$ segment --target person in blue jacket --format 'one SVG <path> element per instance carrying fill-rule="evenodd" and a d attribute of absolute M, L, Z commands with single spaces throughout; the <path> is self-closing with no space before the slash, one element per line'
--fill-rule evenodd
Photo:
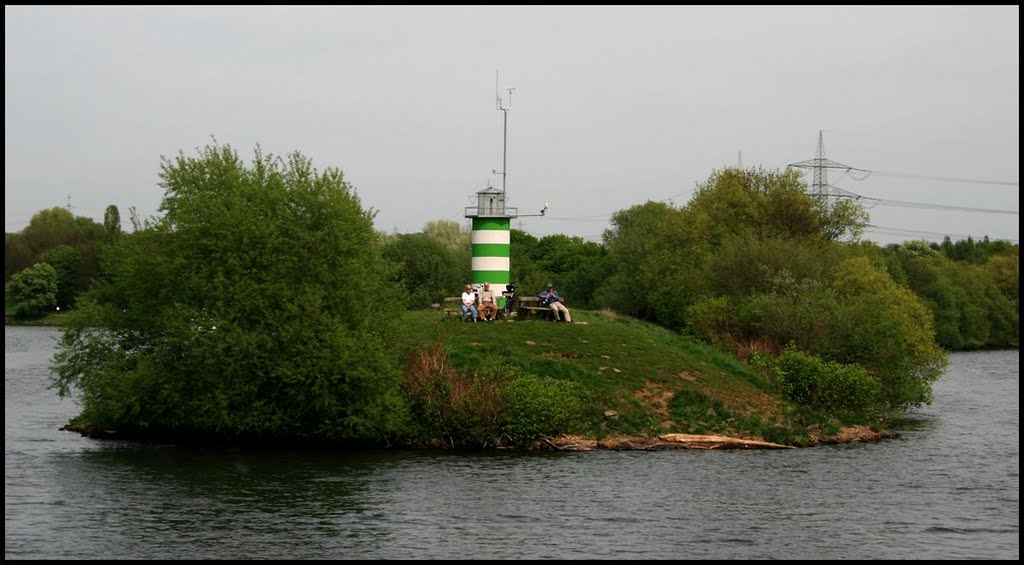
<path fill-rule="evenodd" d="M 562 300 L 557 291 L 553 289 L 553 284 L 548 283 L 546 290 L 536 294 L 541 300 L 541 304 L 548 307 L 552 310 L 555 322 L 558 322 L 563 316 L 566 323 L 571 323 L 571 318 L 569 309 L 565 307 Z"/>

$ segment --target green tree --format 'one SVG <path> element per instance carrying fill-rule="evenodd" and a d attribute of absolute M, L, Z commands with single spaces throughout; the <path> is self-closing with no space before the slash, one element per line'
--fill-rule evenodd
<path fill-rule="evenodd" d="M 931 385 L 941 374 L 948 362 L 946 355 L 936 344 L 932 315 L 924 303 L 908 289 L 895 284 L 887 274 L 864 257 L 843 261 L 833 270 L 833 285 L 840 305 L 835 327 L 813 353 L 827 360 L 846 364 L 855 363 L 864 367 L 881 381 L 883 411 L 891 413 L 931 402 Z"/>
<path fill-rule="evenodd" d="M 452 220 L 431 220 L 426 222 L 422 231 L 423 235 L 440 243 L 451 249 L 470 249 L 471 233 L 460 225 L 459 222 Z"/>
<path fill-rule="evenodd" d="M 106 237 L 103 226 L 88 218 L 74 216 L 65 209 L 57 207 L 39 211 L 19 234 L 8 234 L 5 243 L 5 276 L 8 281 L 11 275 L 30 265 L 44 261 L 47 254 L 60 245 L 68 245 L 83 256 L 75 276 L 75 292 L 84 290 L 98 274 L 97 256 Z"/>
<path fill-rule="evenodd" d="M 823 237 L 832 241 L 844 241 L 852 243 L 858 242 L 868 224 L 869 216 L 866 210 L 854 201 L 847 199 L 840 199 L 831 202 L 824 198 L 818 198 L 815 204 L 820 217 L 820 232 Z"/>
<path fill-rule="evenodd" d="M 677 210 L 666 204 L 650 202 L 613 214 L 612 228 L 605 233 L 605 243 L 615 269 L 599 292 L 600 300 L 623 312 L 676 329 L 693 328 L 685 312 L 706 299 L 724 295 L 738 295 L 769 290 L 771 279 L 779 273 L 799 281 L 805 278 L 820 279 L 833 263 L 838 239 L 856 239 L 865 226 L 866 214 L 853 203 L 833 203 L 810 196 L 795 169 L 783 172 L 728 168 L 714 172 L 706 182 L 700 184 L 689 204 Z M 723 312 L 715 304 L 713 317 Z"/>
<path fill-rule="evenodd" d="M 1018 343 L 1019 323 L 1017 269 L 1011 255 L 995 255 L 982 265 L 969 260 L 955 261 L 944 253 L 928 248 L 929 253 L 920 252 L 921 245 L 913 246 L 906 244 L 899 247 L 895 255 L 902 264 L 908 287 L 922 299 L 934 315 L 937 343 L 943 347 L 954 350 L 1014 346 Z"/>
<path fill-rule="evenodd" d="M 553 282 L 562 294 L 574 305 L 581 307 L 593 307 L 595 293 L 599 285 L 605 280 L 610 270 L 610 263 L 606 249 L 598 243 L 586 241 L 580 237 L 555 234 L 528 243 L 524 242 L 527 265 L 532 265 L 534 273 L 523 279 L 537 283 L 523 288 L 528 291 L 539 292 L 547 282 Z"/>
<path fill-rule="evenodd" d="M 692 303 L 692 297 L 701 291 L 699 283 L 694 283 L 690 277 L 701 269 L 705 254 L 694 245 L 693 227 L 686 225 L 680 212 L 667 204 L 650 201 L 613 214 L 611 220 L 612 228 L 604 232 L 603 239 L 613 265 L 611 274 L 597 292 L 598 301 L 624 313 L 674 328 L 681 327 L 684 306 Z"/>
<path fill-rule="evenodd" d="M 23 235 L 17 233 L 5 233 L 5 283 L 9 281 L 12 275 L 34 264 L 34 254 Z"/>
<path fill-rule="evenodd" d="M 515 229 L 510 229 L 510 281 L 516 285 L 520 295 L 529 295 L 540 291 L 552 278 L 551 274 L 544 270 L 536 258 L 539 239 L 531 234 Z"/>
<path fill-rule="evenodd" d="M 122 231 L 119 211 L 116 205 L 111 204 L 105 210 L 103 226 L 105 230 L 110 238 L 113 239 L 121 235 Z"/>
<path fill-rule="evenodd" d="M 78 270 L 83 260 L 83 255 L 68 245 L 59 245 L 45 255 L 44 262 L 52 266 L 57 274 L 57 290 L 56 297 L 57 303 L 61 308 L 68 309 L 73 305 L 77 293 L 75 285 Z"/>
<path fill-rule="evenodd" d="M 940 252 L 931 246 L 928 242 L 921 240 L 911 240 L 899 245 L 898 248 L 899 252 L 907 256 L 914 257 L 936 257 L 940 255 Z"/>
<path fill-rule="evenodd" d="M 13 305 L 13 314 L 16 319 L 28 319 L 39 318 L 55 311 L 57 304 L 58 274 L 51 265 L 44 263 L 39 263 L 13 275 L 10 280 L 5 286 L 5 295 L 7 302 Z"/>
<path fill-rule="evenodd" d="M 713 173 L 709 180 L 699 186 L 694 196 L 686 207 L 688 220 L 694 223 L 706 242 L 716 248 L 737 235 L 752 234 L 758 238 L 780 237 L 821 236 L 821 221 L 819 204 L 807 194 L 798 172 L 791 170 L 782 173 L 760 170 L 724 169 Z"/>
<path fill-rule="evenodd" d="M 434 303 L 438 303 L 446 296 L 457 295 L 470 276 L 470 263 L 462 252 L 450 248 L 435 239 L 419 234 L 403 234 L 390 239 L 382 248 L 382 255 L 395 269 L 395 280 L 403 289 L 402 305 L 410 309 L 426 308 Z"/>
<path fill-rule="evenodd" d="M 395 352 L 388 339 L 400 302 L 377 244 L 372 211 L 366 211 L 339 169 L 315 170 L 309 160 L 296 152 L 282 159 L 257 151 L 248 167 L 228 145 L 202 148 L 197 156 L 163 159 L 160 175 L 165 192 L 159 217 L 142 222 L 135 231 L 107 248 L 103 279 L 82 297 L 58 347 L 53 384 L 64 397 L 77 389 L 82 405 L 81 421 L 130 433 L 232 438 L 305 438 L 313 440 L 368 441 L 385 438 L 399 427 L 405 413 Z"/>

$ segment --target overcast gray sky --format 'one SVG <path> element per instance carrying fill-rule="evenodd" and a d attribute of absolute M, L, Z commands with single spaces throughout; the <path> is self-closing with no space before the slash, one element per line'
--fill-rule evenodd
<path fill-rule="evenodd" d="M 613 212 L 654 199 L 684 204 L 714 170 L 729 166 L 779 168 L 815 157 L 819 130 L 824 130 L 825 157 L 872 174 L 828 171 L 831 184 L 864 197 L 874 226 L 865 238 L 881 243 L 967 237 L 1019 240 L 1019 6 L 703 6 L 629 7 L 535 6 L 136 7 L 5 6 L 5 232 L 18 232 L 41 209 L 70 204 L 73 213 L 101 221 L 106 206 L 116 204 L 126 224 L 130 207 L 144 217 L 155 215 L 163 195 L 158 176 L 161 156 L 190 155 L 215 140 L 233 146 L 248 163 L 256 145 L 276 156 L 299 150 L 319 168 L 340 167 L 384 231 L 418 232 L 429 219 L 459 220 L 477 191 L 502 181 L 502 113 L 496 108 L 496 85 L 508 106 L 507 185 L 508 202 L 525 215 L 550 204 L 547 216 L 516 219 L 512 225 L 540 237 L 557 232 L 598 242 Z"/>

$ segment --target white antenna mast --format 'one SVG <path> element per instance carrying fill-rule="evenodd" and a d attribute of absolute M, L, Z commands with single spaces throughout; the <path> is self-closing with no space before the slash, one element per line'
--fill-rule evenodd
<path fill-rule="evenodd" d="M 504 198 L 506 191 L 507 159 L 507 121 L 508 111 L 511 107 L 511 99 L 514 88 L 510 88 L 506 89 L 508 96 L 508 107 L 503 106 L 499 88 L 498 71 L 496 71 L 496 93 L 497 109 L 503 112 L 503 167 L 500 173 L 502 177 L 502 195 Z M 493 172 L 498 175 L 498 170 Z"/>

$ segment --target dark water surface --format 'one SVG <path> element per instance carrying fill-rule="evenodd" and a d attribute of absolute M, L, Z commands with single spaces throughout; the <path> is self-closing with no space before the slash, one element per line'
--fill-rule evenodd
<path fill-rule="evenodd" d="M 78 409 L 46 388 L 57 329 L 5 327 L 5 559 L 535 559 L 1019 559 L 1019 350 L 953 354 L 950 368 L 934 387 L 935 404 L 915 412 L 897 439 L 877 443 L 777 451 L 698 451 L 487 454 L 381 451 L 341 454 L 312 451 L 275 451 L 147 446 L 129 442 L 94 440 L 58 430 Z"/>

